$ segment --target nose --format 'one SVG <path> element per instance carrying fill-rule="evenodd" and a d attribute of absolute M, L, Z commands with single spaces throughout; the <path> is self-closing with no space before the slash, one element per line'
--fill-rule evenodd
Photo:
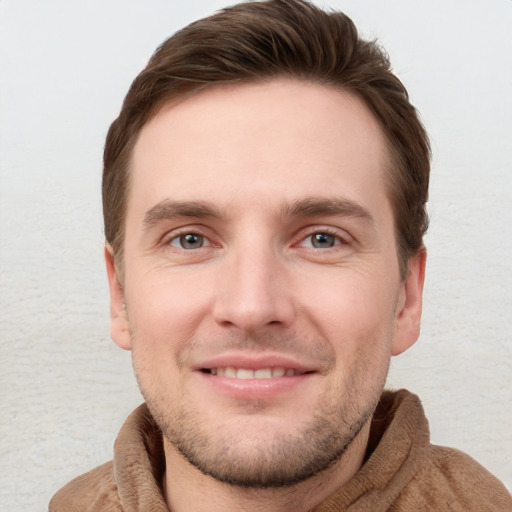
<path fill-rule="evenodd" d="M 223 263 L 217 284 L 213 314 L 216 322 L 224 326 L 236 327 L 248 334 L 255 333 L 270 326 L 279 327 L 289 327 L 295 319 L 295 309 L 284 262 L 268 247 L 257 247 L 253 246 L 234 251 Z"/>

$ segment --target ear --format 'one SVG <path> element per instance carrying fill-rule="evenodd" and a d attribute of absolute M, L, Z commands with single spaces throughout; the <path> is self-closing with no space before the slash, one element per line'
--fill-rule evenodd
<path fill-rule="evenodd" d="M 120 347 L 126 350 L 131 350 L 131 338 L 128 319 L 125 304 L 125 300 L 123 287 L 119 279 L 119 275 L 116 267 L 113 250 L 111 246 L 107 244 L 104 251 L 110 292 L 110 332 L 112 340 Z"/>
<path fill-rule="evenodd" d="M 426 250 L 422 249 L 418 254 L 410 259 L 408 265 L 408 274 L 406 279 L 402 284 L 396 312 L 395 334 L 392 346 L 392 356 L 397 355 L 405 351 L 413 345 L 417 340 L 419 336 L 422 307 L 422 299 L 425 274 L 426 254 Z"/>

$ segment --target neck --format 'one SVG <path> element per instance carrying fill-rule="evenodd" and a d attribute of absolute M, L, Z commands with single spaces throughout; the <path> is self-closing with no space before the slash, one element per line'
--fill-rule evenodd
<path fill-rule="evenodd" d="M 216 480 L 204 474 L 192 465 L 164 438 L 164 444 L 166 463 L 166 472 L 164 478 L 164 488 L 167 504 L 171 512 L 225 512 L 229 511 L 260 512 L 309 512 L 329 497 L 351 479 L 363 464 L 368 440 L 371 420 L 369 421 L 352 442 L 341 458 L 322 473 L 298 484 L 289 487 L 265 489 L 252 489 L 236 487 Z"/>

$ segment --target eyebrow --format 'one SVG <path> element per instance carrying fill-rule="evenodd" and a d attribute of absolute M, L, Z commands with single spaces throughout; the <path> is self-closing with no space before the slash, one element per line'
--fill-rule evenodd
<path fill-rule="evenodd" d="M 181 217 L 208 218 L 220 218 L 223 216 L 220 210 L 209 203 L 201 201 L 182 201 L 164 200 L 159 203 L 148 210 L 144 217 L 144 225 L 148 228 L 163 220 L 170 220 L 174 218 Z"/>
<path fill-rule="evenodd" d="M 297 217 L 332 216 L 339 216 L 360 218 L 370 224 L 374 224 L 374 220 L 368 209 L 351 200 L 343 198 L 316 198 L 312 197 L 290 202 L 283 205 L 280 212 L 282 218 Z M 227 216 L 221 210 L 211 203 L 204 201 L 174 201 L 167 198 L 149 209 L 144 216 L 144 225 L 148 229 L 163 220 L 171 220 L 178 217 L 206 218 L 220 219 Z"/>
<path fill-rule="evenodd" d="M 373 225 L 375 222 L 368 209 L 358 203 L 348 199 L 342 198 L 305 198 L 307 199 L 298 200 L 283 206 L 280 213 L 284 217 L 302 217 L 325 216 L 339 216 L 359 218 Z"/>

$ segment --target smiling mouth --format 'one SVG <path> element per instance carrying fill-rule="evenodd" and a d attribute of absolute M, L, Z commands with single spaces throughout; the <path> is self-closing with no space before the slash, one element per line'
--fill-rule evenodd
<path fill-rule="evenodd" d="M 262 368 L 254 370 L 245 368 L 223 367 L 216 368 L 204 368 L 200 370 L 203 372 L 212 375 L 225 377 L 229 378 L 246 380 L 251 379 L 268 379 L 284 377 L 290 377 L 307 374 L 312 372 L 295 370 L 297 369 L 279 367 L 271 368 Z"/>

